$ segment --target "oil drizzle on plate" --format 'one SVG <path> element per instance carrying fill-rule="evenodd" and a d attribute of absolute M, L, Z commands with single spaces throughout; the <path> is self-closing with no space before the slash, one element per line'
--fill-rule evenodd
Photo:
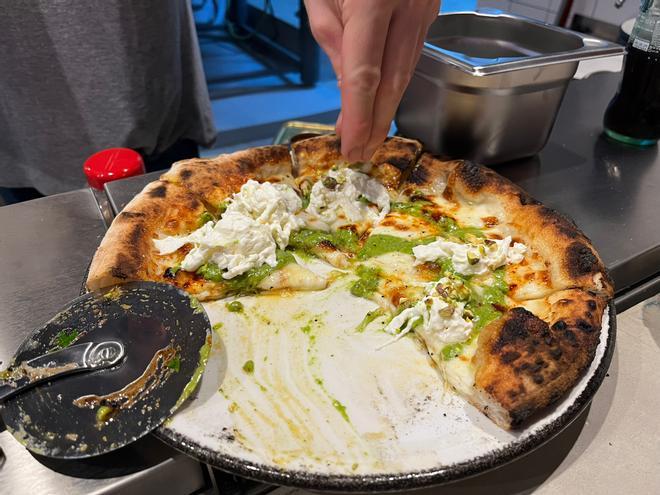
<path fill-rule="evenodd" d="M 178 353 L 171 342 L 168 346 L 157 351 L 141 375 L 121 389 L 104 395 L 97 395 L 93 394 L 82 396 L 74 400 L 73 404 L 81 408 L 110 408 L 110 410 L 104 409 L 105 414 L 98 418 L 101 424 L 119 411 L 133 407 L 138 401 L 160 385 L 175 370 L 169 365 Z"/>

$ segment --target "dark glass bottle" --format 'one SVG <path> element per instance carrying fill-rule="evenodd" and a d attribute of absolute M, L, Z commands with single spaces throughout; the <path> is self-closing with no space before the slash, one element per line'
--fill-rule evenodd
<path fill-rule="evenodd" d="M 636 21 L 628 43 L 622 80 L 619 90 L 609 105 L 604 117 L 605 133 L 611 138 L 629 144 L 640 146 L 649 146 L 655 144 L 660 138 L 660 0 L 643 0 L 641 11 Z"/>

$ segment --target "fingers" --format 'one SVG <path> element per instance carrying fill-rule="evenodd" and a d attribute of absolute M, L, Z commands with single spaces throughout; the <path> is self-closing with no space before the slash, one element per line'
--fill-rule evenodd
<path fill-rule="evenodd" d="M 387 38 L 387 32 L 395 2 L 383 0 L 344 1 L 342 15 L 344 30 L 341 49 L 341 84 L 342 112 L 340 125 L 342 141 L 342 153 L 349 161 L 362 161 L 368 159 L 365 152 L 372 130 L 375 100 L 381 78 L 381 66 Z"/>
<path fill-rule="evenodd" d="M 364 153 L 369 159 L 388 134 L 394 115 L 415 68 L 432 18 L 437 15 L 437 11 L 433 11 L 433 6 L 425 5 L 426 8 L 415 10 L 415 2 L 419 8 L 418 0 L 409 0 L 409 2 L 402 2 L 394 12 L 390 24 L 382 63 L 381 78 L 374 105 L 372 130 Z M 435 4 L 437 9 L 437 2 L 429 2 Z"/>
<path fill-rule="evenodd" d="M 343 28 L 341 17 L 341 13 L 338 9 L 337 3 L 333 0 L 305 0 L 304 2 L 308 15 L 311 29 L 313 36 L 328 56 L 339 82 L 341 79 L 341 52 Z"/>
<path fill-rule="evenodd" d="M 391 21 L 381 69 L 381 79 L 374 102 L 373 119 L 372 127 L 365 151 L 365 155 L 371 156 L 379 144 L 383 142 L 386 137 L 390 127 L 392 119 L 405 89 L 408 83 L 412 72 L 411 59 L 416 50 L 421 29 L 416 23 L 415 19 L 395 12 Z"/>
<path fill-rule="evenodd" d="M 328 55 L 335 71 L 341 91 L 342 107 L 335 126 L 337 134 L 341 136 L 342 153 L 349 161 L 365 161 L 369 159 L 377 147 L 386 137 L 394 114 L 415 67 L 429 26 L 438 13 L 440 0 L 305 0 L 313 35 Z"/>

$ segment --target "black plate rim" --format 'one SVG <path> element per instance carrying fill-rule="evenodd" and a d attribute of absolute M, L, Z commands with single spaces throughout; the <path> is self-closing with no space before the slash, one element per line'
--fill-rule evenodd
<path fill-rule="evenodd" d="M 384 491 L 406 490 L 444 484 L 475 476 L 504 465 L 532 452 L 556 436 L 571 424 L 590 403 L 604 380 L 612 359 L 616 340 L 616 314 L 613 302 L 608 303 L 609 317 L 609 326 L 608 337 L 602 359 L 583 391 L 564 413 L 543 428 L 516 444 L 470 460 L 440 468 L 401 473 L 370 475 L 334 475 L 295 470 L 278 469 L 268 465 L 252 462 L 230 455 L 220 454 L 197 443 L 163 426 L 151 433 L 164 443 L 177 450 L 221 470 L 261 482 L 307 489 L 347 492 Z"/>

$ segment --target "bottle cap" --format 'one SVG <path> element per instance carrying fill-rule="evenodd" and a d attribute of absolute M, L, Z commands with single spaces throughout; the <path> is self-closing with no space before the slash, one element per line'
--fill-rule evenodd
<path fill-rule="evenodd" d="M 101 190 L 105 183 L 124 178 L 140 175 L 145 173 L 144 162 L 140 154 L 132 149 L 126 148 L 109 148 L 98 152 L 90 156 L 85 162 L 83 168 L 89 185 L 93 188 Z"/>

